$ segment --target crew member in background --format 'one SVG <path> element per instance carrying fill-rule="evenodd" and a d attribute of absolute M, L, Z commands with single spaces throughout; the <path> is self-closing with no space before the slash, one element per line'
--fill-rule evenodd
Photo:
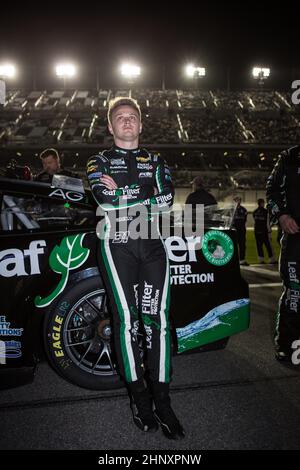
<path fill-rule="evenodd" d="M 268 211 L 265 207 L 265 200 L 261 198 L 257 200 L 258 206 L 253 212 L 254 224 L 254 231 L 257 249 L 259 263 L 264 264 L 264 251 L 263 246 L 265 246 L 267 250 L 268 255 L 270 264 L 275 264 L 276 262 L 271 244 L 270 239 L 271 230 L 269 222 Z"/>
<path fill-rule="evenodd" d="M 234 215 L 232 225 L 237 231 L 237 240 L 239 248 L 239 253 L 240 265 L 248 266 L 249 265 L 245 259 L 246 249 L 246 228 L 247 216 L 248 212 L 247 212 L 246 208 L 241 205 L 241 197 L 235 197 L 233 201 L 237 204 Z"/>
<path fill-rule="evenodd" d="M 41 152 L 40 157 L 43 167 L 43 171 L 36 176 L 35 180 L 38 181 L 51 184 L 53 175 L 59 174 L 76 178 L 78 178 L 77 174 L 63 168 L 61 165 L 60 157 L 56 149 L 52 148 L 48 148 Z"/>
<path fill-rule="evenodd" d="M 205 189 L 203 180 L 201 176 L 197 176 L 191 181 L 192 187 L 192 191 L 187 197 L 185 204 L 191 204 L 195 209 L 197 204 L 202 204 L 205 206 L 216 205 L 217 203 L 216 199 L 215 198 L 210 192 Z"/>
<path fill-rule="evenodd" d="M 283 283 L 284 291 L 280 298 L 276 321 L 275 336 L 275 355 L 276 359 L 284 361 L 291 361 L 293 350 L 293 342 L 300 339 L 300 146 L 296 146 L 282 152 L 267 182 L 266 192 L 267 198 L 268 208 L 270 212 L 270 221 L 274 223 L 279 222 L 283 233 L 281 240 L 280 272 Z"/>

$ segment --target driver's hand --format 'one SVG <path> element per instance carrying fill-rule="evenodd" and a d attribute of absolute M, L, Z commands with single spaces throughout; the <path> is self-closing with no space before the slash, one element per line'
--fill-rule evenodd
<path fill-rule="evenodd" d="M 105 185 L 107 189 L 112 190 L 117 189 L 118 187 L 116 183 L 112 177 L 108 175 L 103 175 L 100 179 L 101 182 Z"/>
<path fill-rule="evenodd" d="M 290 216 L 286 214 L 283 215 L 279 217 L 279 222 L 281 227 L 283 231 L 289 234 L 294 234 L 299 233 L 300 229 L 298 225 L 294 219 Z"/>

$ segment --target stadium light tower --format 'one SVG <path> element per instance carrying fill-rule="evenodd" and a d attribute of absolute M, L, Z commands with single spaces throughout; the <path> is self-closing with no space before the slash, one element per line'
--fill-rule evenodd
<path fill-rule="evenodd" d="M 137 78 L 141 75 L 141 67 L 138 65 L 131 63 L 123 63 L 120 68 L 121 75 L 127 80 L 129 84 L 133 84 Z"/>
<path fill-rule="evenodd" d="M 4 79 L 9 78 L 14 78 L 16 75 L 16 66 L 10 63 L 3 63 L 1 64 L 0 65 L 0 77 Z"/>
<path fill-rule="evenodd" d="M 196 66 L 193 64 L 189 64 L 185 66 L 185 75 L 188 79 L 192 79 L 194 82 L 195 89 L 196 87 L 197 89 L 198 81 L 207 75 L 206 74 L 206 70 L 204 67 Z"/>
<path fill-rule="evenodd" d="M 15 78 L 16 74 L 16 66 L 10 63 L 3 63 L 1 64 L 0 65 L 0 104 L 4 104 L 6 99 L 6 80 Z"/>
<path fill-rule="evenodd" d="M 270 75 L 270 68 L 255 66 L 252 70 L 252 75 L 255 80 L 258 80 L 258 84 L 261 85 L 263 85 L 266 79 L 268 79 Z"/>
<path fill-rule="evenodd" d="M 66 86 L 67 79 L 73 78 L 76 74 L 76 68 L 74 64 L 70 63 L 61 63 L 56 65 L 55 70 L 57 76 L 63 79 L 64 87 L 65 90 Z"/>
<path fill-rule="evenodd" d="M 186 76 L 190 78 L 201 78 L 205 76 L 206 74 L 206 69 L 203 67 L 196 66 L 193 64 L 188 64 L 187 66 L 186 64 L 185 70 Z"/>

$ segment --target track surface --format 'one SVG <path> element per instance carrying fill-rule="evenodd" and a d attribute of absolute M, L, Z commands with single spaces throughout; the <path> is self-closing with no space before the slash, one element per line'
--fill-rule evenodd
<path fill-rule="evenodd" d="M 280 280 L 275 267 L 250 266 L 243 268 L 243 275 L 250 285 L 251 309 L 251 326 L 247 331 L 231 338 L 225 350 L 174 357 L 174 378 L 171 388 L 173 405 L 186 430 L 186 439 L 174 442 L 167 440 L 160 431 L 150 435 L 142 433 L 133 423 L 127 395 L 124 389 L 107 392 L 98 392 L 85 390 L 63 381 L 45 362 L 39 365 L 34 383 L 0 393 L 0 420 L 1 424 L 0 449 L 95 449 L 99 450 L 118 449 L 184 449 L 191 450 L 214 449 L 300 449 L 299 427 L 300 419 L 300 368 L 283 365 L 274 360 L 272 340 L 274 316 L 281 291 Z"/>

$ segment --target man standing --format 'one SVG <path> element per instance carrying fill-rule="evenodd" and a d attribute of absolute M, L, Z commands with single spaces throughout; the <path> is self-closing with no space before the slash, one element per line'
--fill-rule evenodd
<path fill-rule="evenodd" d="M 191 183 L 192 185 L 192 190 L 193 192 L 188 195 L 185 204 L 191 204 L 193 208 L 196 208 L 197 204 L 203 204 L 204 206 L 217 205 L 217 202 L 215 198 L 210 192 L 205 189 L 203 181 L 201 177 L 197 176 L 198 177 L 195 177 Z"/>
<path fill-rule="evenodd" d="M 271 218 L 271 222 L 279 222 L 283 232 L 281 240 L 280 272 L 283 283 L 284 290 L 279 302 L 279 306 L 276 321 L 275 343 L 276 357 L 279 360 L 290 361 L 293 350 L 292 345 L 294 341 L 300 339 L 300 203 L 300 146 L 296 146 L 282 152 L 267 182 L 267 200 Z"/>
<path fill-rule="evenodd" d="M 263 247 L 265 244 L 268 254 L 270 263 L 275 264 L 276 262 L 269 237 L 271 230 L 269 223 L 268 216 L 268 212 L 265 208 L 265 200 L 261 198 L 257 200 L 258 206 L 253 212 L 254 224 L 254 231 L 256 242 L 258 257 L 260 263 L 264 265 L 264 252 Z"/>
<path fill-rule="evenodd" d="M 60 158 L 58 153 L 56 149 L 52 148 L 48 148 L 41 152 L 40 157 L 43 167 L 43 171 L 39 173 L 36 177 L 36 181 L 38 181 L 51 184 L 53 175 L 60 174 L 67 176 L 78 178 L 77 174 L 74 173 L 68 170 L 63 169 L 61 166 Z"/>
<path fill-rule="evenodd" d="M 236 229 L 237 233 L 237 240 L 239 248 L 239 253 L 240 265 L 249 266 L 245 259 L 246 249 L 246 226 L 247 216 L 248 212 L 247 212 L 246 208 L 241 205 L 241 197 L 234 197 L 234 201 L 237 205 L 235 211 L 232 224 L 235 229 Z"/>
<path fill-rule="evenodd" d="M 113 99 L 109 104 L 108 117 L 108 128 L 114 139 L 114 145 L 111 149 L 91 157 L 87 164 L 87 176 L 95 199 L 105 212 L 105 226 L 101 241 L 101 254 L 99 265 L 109 294 L 113 317 L 114 337 L 119 369 L 129 391 L 134 422 L 143 431 L 156 431 L 159 423 L 167 438 L 176 439 L 184 437 L 184 431 L 170 406 L 169 385 L 171 377 L 171 343 L 169 313 L 170 278 L 168 257 L 162 238 L 132 238 L 130 231 L 130 223 L 135 216 L 128 216 L 127 209 L 130 205 L 148 209 L 147 224 L 155 224 L 155 217 L 150 214 L 151 206 L 164 210 L 169 210 L 173 202 L 174 191 L 169 170 L 165 162 L 159 157 L 139 147 L 139 135 L 142 129 L 140 108 L 135 100 L 126 97 Z M 144 365 L 141 360 L 137 333 L 142 325 L 146 344 L 144 351 Z M 129 222 L 125 230 L 119 230 L 118 222 Z M 148 368 L 144 374 L 145 363 Z M 153 413 L 153 401 L 156 408 Z"/>

